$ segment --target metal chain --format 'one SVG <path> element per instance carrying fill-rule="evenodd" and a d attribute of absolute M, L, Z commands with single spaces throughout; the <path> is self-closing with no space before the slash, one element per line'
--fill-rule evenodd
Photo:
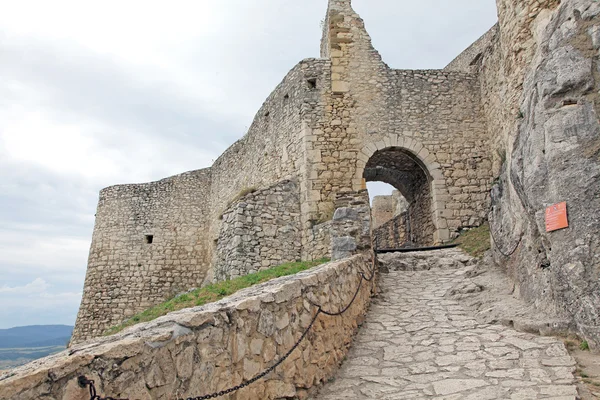
<path fill-rule="evenodd" d="M 89 385 L 90 399 L 91 400 L 130 400 L 128 399 L 119 399 L 111 397 L 102 397 L 98 395 L 95 386 L 94 380 L 90 380 L 86 378 L 88 377 L 83 376 L 79 376 L 78 378 L 78 382 L 81 387 L 84 388 Z"/>
<path fill-rule="evenodd" d="M 371 277 L 367 278 L 363 272 L 360 272 L 360 280 L 357 288 L 349 304 L 340 311 L 336 312 L 330 312 L 323 310 L 321 306 L 313 303 L 308 300 L 317 310 L 309 325 L 302 334 L 298 340 L 287 353 L 280 358 L 277 362 L 263 372 L 248 380 L 238 385 L 225 390 L 201 396 L 193 397 L 189 397 L 185 400 L 204 400 L 217 398 L 237 391 L 246 387 L 263 378 L 272 372 L 280 365 L 298 348 L 309 332 L 320 314 L 331 316 L 339 316 L 348 311 L 356 299 L 361 288 L 363 280 L 372 281 L 375 276 L 375 260 L 373 263 L 373 269 L 370 273 Z M 93 380 L 89 380 L 84 376 L 79 376 L 79 383 L 82 387 L 89 386 L 90 394 L 90 400 L 129 400 L 127 399 L 118 399 L 110 397 L 103 398 L 97 395 L 95 386 Z"/>
<path fill-rule="evenodd" d="M 291 349 L 274 364 L 266 370 L 247 381 L 241 384 L 225 390 L 217 392 L 207 395 L 195 397 L 190 397 L 185 400 L 204 400 L 208 399 L 217 398 L 231 393 L 246 387 L 257 381 L 261 379 L 272 372 L 290 356 L 295 349 L 299 346 L 306 336 L 314 324 L 322 310 L 318 309 L 310 324 L 298 340 Z"/>
<path fill-rule="evenodd" d="M 372 269 L 369 271 L 371 276 L 369 277 L 371 278 L 367 278 L 363 272 L 360 273 L 363 279 L 369 282 L 372 282 L 375 276 L 376 267 L 377 259 L 377 254 L 374 250 L 372 260 Z"/>
<path fill-rule="evenodd" d="M 286 354 L 272 366 L 260 374 L 245 382 L 229 389 L 207 395 L 196 397 L 190 397 L 185 400 L 204 400 L 221 397 L 246 387 L 266 376 L 274 370 L 290 356 L 295 349 L 299 346 L 310 330 L 316 321 L 319 315 L 322 314 L 329 316 L 338 316 L 344 314 L 349 309 L 356 299 L 361 287 L 363 279 L 367 279 L 362 271 L 360 274 L 361 278 L 358 285 L 357 289 L 348 305 L 340 311 L 336 313 L 333 313 L 323 310 L 321 306 L 313 303 L 308 300 L 309 303 L 317 308 L 317 311 L 311 322 L 300 338 Z M 374 267 L 371 273 L 371 277 L 369 281 L 373 280 L 375 273 Z"/>
<path fill-rule="evenodd" d="M 309 299 L 308 302 L 319 309 L 322 314 L 329 316 L 339 316 L 347 312 L 354 302 L 360 290 L 362 283 L 364 279 L 364 275 L 361 273 L 359 282 L 356 290 L 349 304 L 340 311 L 336 312 L 330 312 L 323 310 L 319 305 L 312 303 Z"/>

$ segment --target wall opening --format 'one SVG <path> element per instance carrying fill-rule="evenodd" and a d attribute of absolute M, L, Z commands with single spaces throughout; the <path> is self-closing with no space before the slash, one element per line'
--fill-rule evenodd
<path fill-rule="evenodd" d="M 312 79 L 308 79 L 307 82 L 310 89 L 312 90 L 317 88 L 317 79 L 315 78 L 310 78 Z"/>
<path fill-rule="evenodd" d="M 368 182 L 367 187 L 370 197 L 372 224 L 372 237 L 375 248 L 380 249 L 394 249 L 406 247 L 409 242 L 410 234 L 410 227 L 407 220 L 408 212 L 408 202 L 396 188 L 384 182 Z"/>
<path fill-rule="evenodd" d="M 154 239 L 154 236 L 152 235 L 145 235 L 145 240 L 147 244 L 152 244 Z"/>
<path fill-rule="evenodd" d="M 392 186 L 398 191 L 402 198 L 406 200 L 406 211 L 402 217 L 394 216 L 400 219 L 393 229 L 404 229 L 405 232 L 394 233 L 399 237 L 403 237 L 403 243 L 391 241 L 400 247 L 422 247 L 434 244 L 434 234 L 436 230 L 432 214 L 432 205 L 431 178 L 426 168 L 416 156 L 406 149 L 391 147 L 375 152 L 365 166 L 363 177 L 367 182 L 383 182 Z"/>

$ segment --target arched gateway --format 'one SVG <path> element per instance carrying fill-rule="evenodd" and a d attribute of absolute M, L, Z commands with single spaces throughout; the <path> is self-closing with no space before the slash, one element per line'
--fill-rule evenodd
<path fill-rule="evenodd" d="M 359 162 L 359 168 L 364 168 L 363 177 L 367 182 L 378 181 L 386 183 L 396 188 L 409 203 L 406 215 L 408 230 L 410 234 L 406 241 L 415 246 L 428 246 L 449 240 L 449 233 L 446 219 L 442 213 L 438 212 L 440 203 L 436 200 L 448 193 L 440 171 L 438 163 L 427 163 L 428 152 L 420 144 L 416 146 L 410 142 L 411 148 L 396 146 L 391 146 L 372 152 L 368 149 L 363 149 L 362 153 L 370 158 L 364 166 Z M 434 186 L 435 177 L 438 177 L 438 184 Z"/>

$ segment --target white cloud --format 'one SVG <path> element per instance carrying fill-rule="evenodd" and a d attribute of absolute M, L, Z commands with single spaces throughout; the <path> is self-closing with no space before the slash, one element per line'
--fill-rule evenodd
<path fill-rule="evenodd" d="M 35 294 L 40 295 L 43 293 L 45 293 L 49 286 L 46 281 L 40 278 L 36 278 L 35 280 L 25 285 L 21 286 L 10 287 L 6 285 L 0 286 L 0 295 L 6 294 L 8 293 L 22 295 L 26 295 Z"/>
<path fill-rule="evenodd" d="M 71 324 L 82 296 L 82 292 L 52 292 L 53 286 L 41 278 L 37 278 L 31 282 L 24 285 L 11 287 L 6 285 L 0 286 L 0 325 L 0 329 L 8 328 L 16 325 L 47 324 Z"/>
<path fill-rule="evenodd" d="M 117 165 L 106 161 L 111 158 L 109 154 L 97 152 L 98 142 L 89 134 L 98 128 L 81 124 L 77 125 L 57 123 L 40 111 L 13 110 L 10 114 L 12 119 L 3 123 L 3 133 L 1 139 L 6 153 L 12 160 L 35 164 L 54 172 L 67 175 L 76 174 L 81 174 L 88 178 L 114 177 L 118 175 L 119 169 Z M 104 168 L 97 168 L 100 164 Z M 77 169 L 72 168 L 76 165 Z"/>
<path fill-rule="evenodd" d="M 43 273 L 47 274 L 59 272 L 73 273 L 84 270 L 91 240 L 91 237 L 58 237 L 49 229 L 45 226 L 39 227 L 29 227 L 25 226 L 25 230 L 21 231 L 15 230 L 0 230 L 0 265 L 3 265 L 3 273 L 13 269 L 16 271 L 25 266 L 34 273 Z"/>

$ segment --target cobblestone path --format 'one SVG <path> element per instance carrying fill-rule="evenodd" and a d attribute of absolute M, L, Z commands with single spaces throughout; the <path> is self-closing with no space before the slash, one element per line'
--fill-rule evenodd
<path fill-rule="evenodd" d="M 451 287 L 463 279 L 466 269 L 463 264 L 448 262 L 444 267 L 421 271 L 391 271 L 380 278 L 381 295 L 374 299 L 367 318 L 335 380 L 325 385 L 314 399 L 323 400 L 346 399 L 443 399 L 447 400 L 524 399 L 538 399 L 573 400 L 578 397 L 573 375 L 575 362 L 568 354 L 562 342 L 554 338 L 521 333 L 505 326 L 480 324 L 470 316 L 471 312 L 458 302 L 444 296 Z"/>

